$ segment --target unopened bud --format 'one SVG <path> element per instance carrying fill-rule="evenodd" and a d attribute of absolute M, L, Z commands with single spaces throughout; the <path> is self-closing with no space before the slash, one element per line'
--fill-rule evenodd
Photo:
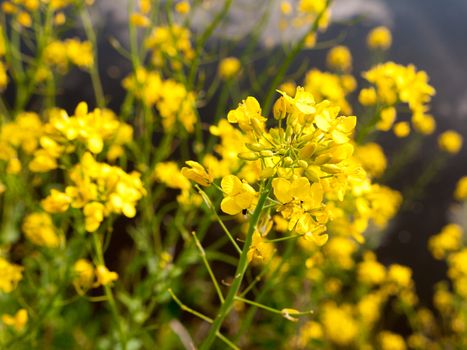
<path fill-rule="evenodd" d="M 340 167 L 336 165 L 332 164 L 325 164 L 321 166 L 321 169 L 326 172 L 330 174 L 337 174 L 341 172 L 342 171 Z"/>
<path fill-rule="evenodd" d="M 309 159 L 314 153 L 316 149 L 316 144 L 314 143 L 310 143 L 306 145 L 300 150 L 300 157 L 304 159 Z"/>
<path fill-rule="evenodd" d="M 243 160 L 253 161 L 258 159 L 259 158 L 257 154 L 258 153 L 250 152 L 242 152 L 237 155 L 238 157 L 239 158 Z"/>
<path fill-rule="evenodd" d="M 273 107 L 273 115 L 276 120 L 280 120 L 285 118 L 286 117 L 287 107 L 287 103 L 283 96 L 281 96 L 275 103 Z"/>
<path fill-rule="evenodd" d="M 321 165 L 327 163 L 331 160 L 331 156 L 328 154 L 321 154 L 315 159 L 314 163 L 317 165 Z"/>
<path fill-rule="evenodd" d="M 320 170 L 318 166 L 317 166 L 311 165 L 313 166 L 309 166 L 305 171 L 305 175 L 312 181 L 315 182 L 319 182 L 320 180 L 320 175 L 319 177 L 320 171 Z"/>
<path fill-rule="evenodd" d="M 246 143 L 246 146 L 249 150 L 257 152 L 261 151 L 265 149 L 265 146 L 260 143 Z"/>
<path fill-rule="evenodd" d="M 275 154 L 270 150 L 264 150 L 260 152 L 260 155 L 263 157 L 271 157 Z"/>
<path fill-rule="evenodd" d="M 293 160 L 291 157 L 285 157 L 283 160 L 283 165 L 288 167 L 292 165 L 294 161 Z"/>

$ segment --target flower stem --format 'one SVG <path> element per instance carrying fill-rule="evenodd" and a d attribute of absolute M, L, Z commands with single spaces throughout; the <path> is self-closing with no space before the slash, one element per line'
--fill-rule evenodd
<path fill-rule="evenodd" d="M 246 238 L 237 268 L 235 274 L 235 276 L 224 302 L 221 306 L 219 311 L 212 325 L 208 335 L 204 342 L 200 345 L 200 350 L 206 350 L 211 348 L 225 318 L 226 318 L 234 304 L 236 295 L 239 290 L 246 270 L 248 266 L 247 254 L 252 242 L 252 237 L 263 208 L 271 188 L 271 181 L 268 181 L 259 199 L 256 207 L 250 220 L 248 232 Z"/>
<path fill-rule="evenodd" d="M 110 286 L 107 284 L 103 285 L 104 291 L 106 296 L 108 300 L 109 305 L 115 321 L 117 324 L 120 341 L 122 350 L 127 350 L 127 341 L 125 331 L 124 332 L 123 320 L 120 315 Z M 98 238 L 97 233 L 92 233 L 93 238 L 93 242 L 95 250 L 97 263 L 105 266 L 102 249 L 102 246 Z"/>

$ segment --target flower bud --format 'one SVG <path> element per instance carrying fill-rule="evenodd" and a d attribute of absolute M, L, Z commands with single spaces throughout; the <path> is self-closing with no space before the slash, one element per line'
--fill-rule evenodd
<path fill-rule="evenodd" d="M 238 157 L 239 158 L 243 160 L 252 161 L 257 160 L 259 158 L 257 154 L 253 152 L 242 152 L 237 155 Z"/>

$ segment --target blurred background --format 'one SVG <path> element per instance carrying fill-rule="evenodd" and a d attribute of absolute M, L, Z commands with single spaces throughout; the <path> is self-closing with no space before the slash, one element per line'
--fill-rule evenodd
<path fill-rule="evenodd" d="M 358 77 L 360 73 L 369 67 L 365 38 L 369 30 L 378 25 L 387 25 L 393 33 L 393 45 L 386 58 L 402 64 L 414 63 L 418 68 L 426 71 L 430 77 L 430 82 L 438 91 L 432 102 L 432 114 L 436 117 L 438 125 L 436 133 L 424 139 L 417 147 L 419 151 L 403 172 L 386 180 L 390 186 L 401 191 L 415 183 L 422 170 L 429 167 L 437 150 L 436 138 L 439 133 L 448 129 L 455 129 L 467 138 L 467 46 L 465 40 L 467 32 L 467 2 L 460 0 L 441 1 L 437 0 L 335 0 L 331 28 L 319 37 L 319 41 L 334 41 L 350 47 L 354 57 L 353 73 Z M 449 159 L 442 170 L 431 177 L 422 196 L 404 206 L 381 242 L 377 251 L 381 261 L 387 264 L 395 262 L 413 267 L 418 293 L 425 302 L 430 303 L 433 284 L 445 275 L 445 266 L 432 258 L 426 247 L 429 236 L 438 232 L 449 220 L 465 220 L 467 210 L 453 207 L 452 196 L 456 181 L 467 172 L 467 148 Z M 127 0 L 98 0 L 93 15 L 99 42 L 99 67 L 105 93 L 112 109 L 118 112 L 125 93 L 120 82 L 130 71 L 130 63 L 114 50 L 111 44 L 111 38 L 117 39 L 124 47 L 127 40 Z M 235 0 L 232 13 L 228 20 L 216 33 L 217 40 L 236 40 L 240 44 L 248 37 L 249 31 L 262 17 L 266 11 L 271 10 L 269 0 Z M 80 100 L 86 100 L 92 106 L 94 102 L 91 82 L 87 74 L 74 70 L 66 80 L 57 99 L 59 105 L 70 111 Z M 281 45 L 299 38 L 304 33 L 292 28 L 280 33 L 278 26 L 280 1 L 273 1 L 278 10 L 272 12 L 261 40 L 261 49 L 280 51 Z M 326 47 L 307 51 L 297 58 L 296 65 L 309 61 L 309 67 L 325 68 Z M 404 142 L 386 133 L 376 140 L 384 146 L 390 160 L 405 150 Z M 193 30 L 199 30 L 209 21 L 207 20 L 220 1 L 212 0 L 213 11 L 197 11 L 192 15 Z M 215 112 L 209 103 L 200 112 L 207 122 Z M 80 36 L 83 31 L 79 28 L 71 27 L 69 37 Z M 239 101 L 230 101 L 229 109 L 235 107 Z M 217 62 L 211 62 L 212 72 L 217 68 Z M 262 65 L 261 55 L 256 64 Z"/>

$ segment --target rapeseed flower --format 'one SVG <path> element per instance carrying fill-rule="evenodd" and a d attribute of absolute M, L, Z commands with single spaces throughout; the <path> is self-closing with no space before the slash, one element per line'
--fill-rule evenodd
<path fill-rule="evenodd" d="M 1 319 L 4 325 L 10 326 L 16 328 L 14 329 L 18 332 L 22 331 L 25 327 L 28 321 L 28 313 L 26 309 L 20 309 L 14 314 L 16 315 L 3 314 Z"/>
<path fill-rule="evenodd" d="M 445 151 L 452 154 L 457 154 L 460 150 L 462 148 L 463 140 L 462 136 L 458 133 L 452 130 L 451 130 L 443 132 L 439 137 L 438 140 L 438 144 L 441 150 Z"/>
<path fill-rule="evenodd" d="M 367 37 L 367 44 L 370 49 L 376 49 L 387 50 L 391 46 L 392 40 L 392 36 L 390 30 L 386 27 L 380 26 L 371 30 Z"/>
<path fill-rule="evenodd" d="M 15 264 L 12 264 L 5 259 L 0 256 L 0 291 L 4 293 L 9 293 L 13 291 L 23 276 L 22 275 L 23 267 Z"/>

